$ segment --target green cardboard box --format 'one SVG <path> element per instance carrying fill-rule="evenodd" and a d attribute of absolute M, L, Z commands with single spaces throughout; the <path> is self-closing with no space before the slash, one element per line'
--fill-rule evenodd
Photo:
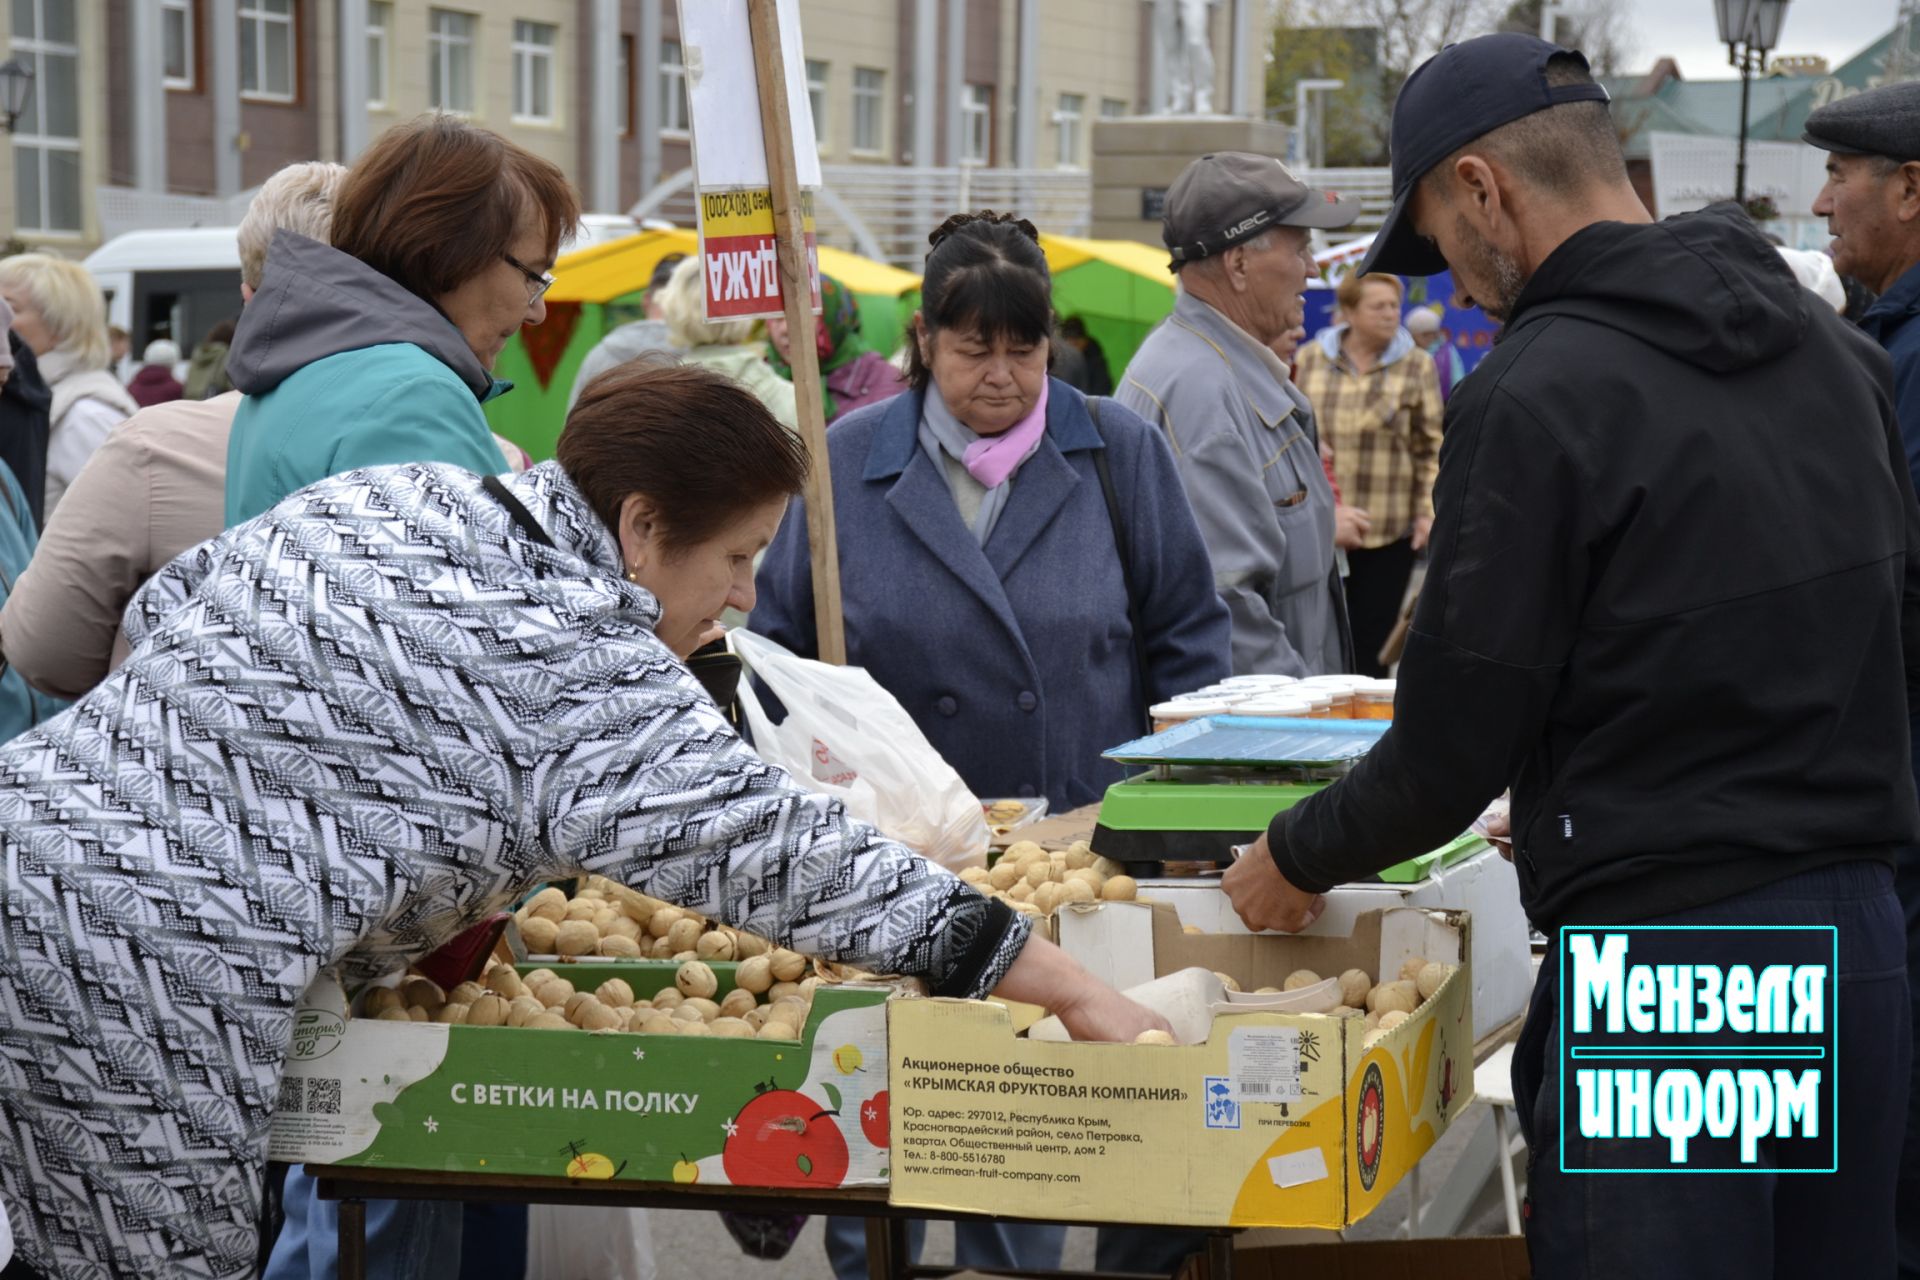
<path fill-rule="evenodd" d="M 347 999 L 338 984 L 324 979 L 309 990 L 298 1008 L 270 1143 L 273 1160 L 428 1170 L 777 1187 L 874 1186 L 888 1182 L 889 1138 L 885 1002 L 894 989 L 883 985 L 821 987 L 799 1042 L 411 1023 L 346 1017 Z M 677 965 L 669 962 L 568 965 L 562 972 L 582 991 L 621 976 L 644 998 L 672 985 Z M 715 964 L 723 993 L 731 987 L 735 965 Z"/>

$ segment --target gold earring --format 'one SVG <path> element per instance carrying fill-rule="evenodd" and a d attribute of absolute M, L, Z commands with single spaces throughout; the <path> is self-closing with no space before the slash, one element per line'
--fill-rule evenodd
<path fill-rule="evenodd" d="M 629 567 L 626 572 L 625 576 L 628 581 L 635 584 L 639 584 L 640 578 L 637 568 Z"/>

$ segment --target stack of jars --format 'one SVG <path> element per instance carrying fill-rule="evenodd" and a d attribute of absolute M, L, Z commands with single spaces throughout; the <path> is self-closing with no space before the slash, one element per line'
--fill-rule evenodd
<path fill-rule="evenodd" d="M 1340 675 L 1317 676 L 1300 679 L 1277 675 L 1235 676 L 1152 707 L 1150 713 L 1156 733 L 1194 720 L 1227 715 L 1252 718 L 1392 720 L 1395 681 Z"/>

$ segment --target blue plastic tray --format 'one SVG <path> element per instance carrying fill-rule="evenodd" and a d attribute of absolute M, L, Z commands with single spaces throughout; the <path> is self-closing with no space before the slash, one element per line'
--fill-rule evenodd
<path fill-rule="evenodd" d="M 1349 762 L 1364 755 L 1391 725 L 1385 721 L 1263 718 L 1216 716 L 1183 723 L 1171 729 L 1118 746 L 1103 753 L 1109 759 L 1132 765 L 1328 766 Z"/>

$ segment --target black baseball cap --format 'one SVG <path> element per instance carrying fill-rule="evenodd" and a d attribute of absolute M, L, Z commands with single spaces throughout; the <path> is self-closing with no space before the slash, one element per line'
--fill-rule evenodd
<path fill-rule="evenodd" d="M 1420 179 L 1454 152 L 1506 124 L 1549 107 L 1580 101 L 1609 101 L 1606 89 L 1596 83 L 1550 86 L 1546 77 L 1547 61 L 1556 56 L 1572 56 L 1586 69 L 1585 56 L 1529 35 L 1499 32 L 1448 46 L 1415 70 L 1398 93 L 1391 119 L 1391 169 L 1395 202 L 1359 270 L 1421 277 L 1447 271 L 1446 259 L 1414 232 L 1407 210 Z"/>
<path fill-rule="evenodd" d="M 1187 166 L 1167 191 L 1163 221 L 1163 240 L 1172 255 L 1172 268 L 1216 254 L 1278 226 L 1336 229 L 1351 225 L 1361 213 L 1359 202 L 1308 187 L 1274 157 L 1243 152 L 1221 152 L 1201 156 Z"/>

